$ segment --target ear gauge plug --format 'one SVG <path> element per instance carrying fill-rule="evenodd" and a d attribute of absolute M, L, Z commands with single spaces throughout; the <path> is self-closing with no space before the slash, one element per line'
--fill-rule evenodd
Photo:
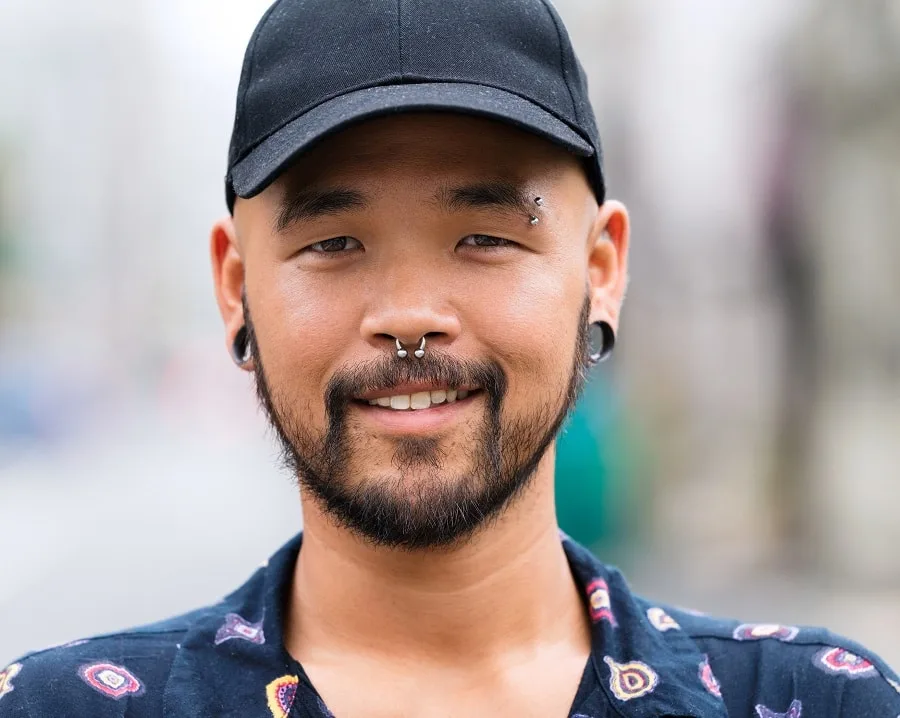
<path fill-rule="evenodd" d="M 591 324 L 590 328 L 592 336 L 591 339 L 591 348 L 589 351 L 588 360 L 589 366 L 594 366 L 608 359 L 611 355 L 615 346 L 616 340 L 616 336 L 612 327 L 608 322 L 601 320 Z M 600 335 L 599 342 L 595 342 L 595 329 Z"/>
<path fill-rule="evenodd" d="M 233 361 L 238 368 L 246 368 L 252 358 L 252 354 L 249 339 L 249 333 L 246 325 L 242 325 L 237 331 L 230 347 L 230 354 Z"/>

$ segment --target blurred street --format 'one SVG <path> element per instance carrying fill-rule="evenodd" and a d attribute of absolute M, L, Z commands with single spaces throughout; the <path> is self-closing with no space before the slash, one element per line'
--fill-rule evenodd
<path fill-rule="evenodd" d="M 4 545 L 0 585 L 0 664 L 29 650 L 127 626 L 149 622 L 215 601 L 243 582 L 261 562 L 300 528 L 300 506 L 290 478 L 276 470 L 274 450 L 266 443 L 262 421 L 241 436 L 208 414 L 207 421 L 176 422 L 150 409 L 94 431 L 86 443 L 77 441 L 56 451 L 24 454 L 0 469 L 0 545 Z M 247 416 L 254 416 L 248 389 Z"/>

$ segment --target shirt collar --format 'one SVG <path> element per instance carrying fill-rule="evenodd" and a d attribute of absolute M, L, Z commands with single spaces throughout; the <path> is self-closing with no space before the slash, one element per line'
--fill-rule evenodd
<path fill-rule="evenodd" d="M 186 718 L 203 715 L 214 715 L 223 718 L 245 718 L 256 715 L 286 718 L 296 697 L 298 678 L 294 663 L 283 644 L 284 611 L 291 587 L 296 560 L 303 536 L 299 533 L 259 568 L 246 583 L 214 606 L 200 611 L 179 646 L 165 691 L 164 714 L 166 718 Z"/>
<path fill-rule="evenodd" d="M 176 655 L 165 691 L 164 714 L 167 718 L 181 718 L 212 714 L 223 718 L 254 715 L 253 706 L 260 706 L 259 714 L 286 718 L 297 695 L 298 683 L 306 680 L 283 645 L 284 610 L 291 590 L 294 568 L 303 536 L 299 533 L 258 569 L 245 584 L 215 605 L 195 613 Z M 635 597 L 619 572 L 602 564 L 587 550 L 563 535 L 563 544 L 574 577 L 582 589 L 592 617 L 592 666 L 609 704 L 624 718 L 656 718 L 660 716 L 689 716 L 699 718 L 727 718 L 722 700 L 708 688 L 709 665 L 690 637 L 679 629 L 659 630 L 661 610 Z M 655 622 L 647 617 L 653 609 Z"/>
<path fill-rule="evenodd" d="M 663 609 L 635 596 L 620 572 L 601 563 L 592 553 L 563 534 L 563 544 L 573 575 L 583 591 L 592 618 L 592 664 L 608 701 L 625 718 L 691 717 L 702 718 L 727 718 L 727 713 L 707 660 L 693 641 Z"/>

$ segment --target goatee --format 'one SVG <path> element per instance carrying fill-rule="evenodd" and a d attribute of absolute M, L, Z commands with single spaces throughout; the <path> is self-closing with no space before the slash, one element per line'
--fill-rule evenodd
<path fill-rule="evenodd" d="M 317 501 L 335 521 L 375 545 L 412 550 L 446 546 L 465 540 L 496 517 L 528 486 L 540 462 L 578 398 L 585 381 L 589 347 L 587 298 L 581 310 L 569 379 L 553 402 L 541 402 L 528 414 L 503 421 L 503 407 L 509 379 L 497 361 L 461 360 L 431 346 L 423 359 L 399 359 L 393 354 L 337 371 L 328 383 L 324 395 L 327 424 L 324 434 L 310 431 L 295 412 L 296 398 L 286 396 L 269 383 L 253 327 L 250 309 L 244 298 L 244 313 L 255 370 L 257 396 L 280 444 L 282 461 L 313 500 Z M 438 437 L 407 437 L 394 440 L 391 471 L 365 475 L 357 469 L 351 476 L 347 467 L 365 465 L 365 444 L 349 430 L 348 411 L 362 393 L 386 390 L 403 383 L 423 383 L 447 387 L 478 386 L 486 408 L 483 417 L 464 446 L 454 445 L 453 452 L 465 451 L 472 459 L 469 468 L 456 474 L 443 469 L 448 451 Z"/>

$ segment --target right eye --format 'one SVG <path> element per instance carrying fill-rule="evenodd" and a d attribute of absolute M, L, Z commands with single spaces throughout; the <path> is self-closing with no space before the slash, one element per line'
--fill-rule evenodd
<path fill-rule="evenodd" d="M 323 254 L 339 254 L 362 249 L 361 243 L 352 237 L 342 236 L 321 241 L 308 246 L 306 249 L 314 253 Z"/>

